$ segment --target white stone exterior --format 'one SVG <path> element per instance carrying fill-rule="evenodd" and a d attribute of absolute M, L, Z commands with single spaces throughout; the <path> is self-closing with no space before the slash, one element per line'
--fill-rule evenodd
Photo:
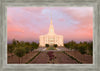
<path fill-rule="evenodd" d="M 54 31 L 54 28 L 52 22 L 52 18 L 51 21 L 48 34 L 44 35 L 41 35 L 39 38 L 39 46 L 41 47 L 45 47 L 45 44 L 53 45 L 56 44 L 59 46 L 63 46 L 63 36 L 61 35 L 56 35 Z"/>

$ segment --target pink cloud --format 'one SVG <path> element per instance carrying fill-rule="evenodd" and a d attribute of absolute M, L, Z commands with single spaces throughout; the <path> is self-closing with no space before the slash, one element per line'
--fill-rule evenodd
<path fill-rule="evenodd" d="M 82 9 L 80 9 L 78 8 L 78 10 L 77 9 L 70 8 L 69 9 L 64 11 L 65 13 L 69 14 L 72 18 L 76 20 L 79 21 L 80 24 L 76 24 L 76 27 L 78 27 L 75 29 L 76 32 L 75 32 L 74 37 L 78 39 L 78 38 L 81 38 L 82 39 L 83 38 L 83 39 L 93 39 L 93 9 L 91 8 L 88 9 L 88 8 L 86 8 L 84 7 L 85 9 L 82 10 Z M 81 38 L 81 37 L 83 37 Z M 71 35 L 70 35 L 71 36 Z"/>
<path fill-rule="evenodd" d="M 62 22 L 63 21 L 65 21 L 65 19 L 61 18 L 58 20 Z"/>

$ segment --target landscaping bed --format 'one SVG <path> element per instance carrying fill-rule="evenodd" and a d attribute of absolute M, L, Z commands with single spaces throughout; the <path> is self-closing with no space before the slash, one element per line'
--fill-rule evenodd
<path fill-rule="evenodd" d="M 21 64 L 24 64 L 28 61 L 39 52 L 35 51 L 32 51 L 34 52 L 31 52 L 27 54 L 21 58 Z M 19 64 L 19 57 L 15 56 L 17 55 L 12 55 L 14 56 L 11 56 L 7 58 L 8 60 L 8 64 Z"/>
<path fill-rule="evenodd" d="M 69 54 L 71 56 L 72 56 L 78 60 L 79 61 L 83 63 L 84 64 L 89 64 L 93 63 L 93 59 L 92 61 L 93 57 L 91 55 L 83 54 L 79 53 L 81 52 L 75 51 L 66 51 L 68 55 Z"/>
<path fill-rule="evenodd" d="M 67 55 L 61 52 L 54 52 L 55 58 L 56 56 L 55 63 L 56 64 L 77 64 L 79 63 L 75 60 L 71 58 Z"/>

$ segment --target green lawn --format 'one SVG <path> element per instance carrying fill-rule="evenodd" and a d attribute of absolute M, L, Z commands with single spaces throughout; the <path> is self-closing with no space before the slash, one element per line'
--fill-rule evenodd
<path fill-rule="evenodd" d="M 56 48 L 54 47 L 48 47 L 47 50 L 56 50 Z"/>

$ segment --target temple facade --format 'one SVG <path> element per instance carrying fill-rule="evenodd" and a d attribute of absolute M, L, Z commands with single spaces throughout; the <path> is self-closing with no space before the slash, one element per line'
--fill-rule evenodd
<path fill-rule="evenodd" d="M 39 46 L 41 47 L 45 47 L 46 44 L 52 45 L 57 44 L 59 46 L 63 46 L 64 45 L 63 42 L 63 37 L 64 36 L 55 34 L 53 25 L 52 21 L 52 17 L 51 20 L 48 34 L 45 35 L 41 35 L 39 38 Z"/>

